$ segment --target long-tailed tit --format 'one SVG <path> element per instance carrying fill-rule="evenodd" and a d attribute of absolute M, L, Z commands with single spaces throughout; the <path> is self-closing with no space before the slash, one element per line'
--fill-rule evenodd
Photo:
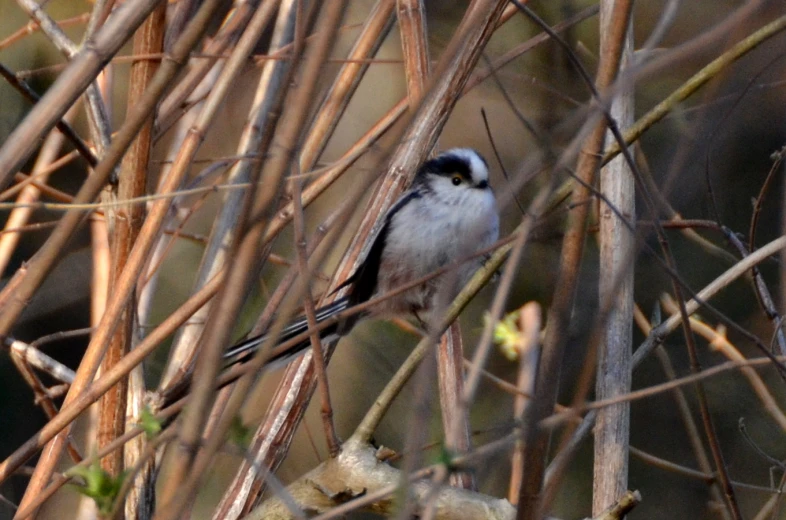
<path fill-rule="evenodd" d="M 414 318 L 420 325 L 430 323 L 438 304 L 450 302 L 484 261 L 484 257 L 478 253 L 488 248 L 499 238 L 499 219 L 495 197 L 489 183 L 488 164 L 477 151 L 467 148 L 453 148 L 424 163 L 417 172 L 411 186 L 389 210 L 362 263 L 342 287 L 349 288 L 346 296 L 316 311 L 317 323 L 322 322 L 351 307 L 387 293 L 450 266 L 456 267 L 412 288 L 380 301 L 369 309 L 323 329 L 319 334 L 325 339 L 346 334 L 363 317 L 402 315 Z M 227 359 L 235 361 L 246 358 L 266 340 L 265 334 L 238 343 L 226 353 Z M 301 318 L 286 326 L 279 338 L 280 343 L 308 331 L 307 319 Z M 310 346 L 307 339 L 274 358 L 288 358 Z"/>

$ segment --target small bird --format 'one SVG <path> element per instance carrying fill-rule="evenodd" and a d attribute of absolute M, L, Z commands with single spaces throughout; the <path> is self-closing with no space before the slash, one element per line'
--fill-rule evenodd
<path fill-rule="evenodd" d="M 448 303 L 454 298 L 489 255 L 478 254 L 497 242 L 499 234 L 499 218 L 495 196 L 489 183 L 488 164 L 478 152 L 469 148 L 452 148 L 422 164 L 416 173 L 411 186 L 390 208 L 364 259 L 357 269 L 339 288 L 348 288 L 347 295 L 315 311 L 318 324 L 345 310 L 425 277 L 449 266 L 455 267 L 412 288 L 380 301 L 369 309 L 333 324 L 320 331 L 320 337 L 326 340 L 347 334 L 358 321 L 367 317 L 406 316 L 425 328 L 433 318 L 439 302 Z M 244 362 L 267 338 L 266 334 L 247 339 L 230 348 L 224 356 L 229 363 Z M 308 331 L 307 318 L 301 317 L 285 327 L 278 339 L 279 344 Z M 306 339 L 268 361 L 276 361 L 304 351 L 311 343 Z"/>

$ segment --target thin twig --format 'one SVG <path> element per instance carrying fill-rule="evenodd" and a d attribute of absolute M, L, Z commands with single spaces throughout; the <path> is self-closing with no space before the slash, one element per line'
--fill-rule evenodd
<path fill-rule="evenodd" d="M 682 388 L 674 388 L 673 395 L 681 418 L 685 428 L 688 439 L 699 467 L 705 473 L 712 473 L 712 466 L 697 425 L 690 408 L 688 401 Z M 660 344 L 654 352 L 668 380 L 673 381 L 678 379 L 667 350 Z M 649 335 L 653 327 L 645 318 L 637 306 L 634 310 L 634 319 L 644 334 Z M 719 505 L 723 503 L 723 497 L 717 482 L 713 481 L 709 491 L 714 501 Z M 729 520 L 730 516 L 726 508 L 721 507 L 719 513 L 725 520 Z"/>
<path fill-rule="evenodd" d="M 244 236 L 240 235 L 233 241 L 229 259 L 235 255 L 239 265 L 228 272 L 218 296 L 219 305 L 212 307 L 205 334 L 201 339 L 200 351 L 195 370 L 192 398 L 184 416 L 178 436 L 178 450 L 172 461 L 171 472 L 161 495 L 161 506 L 159 514 L 162 518 L 178 518 L 191 500 L 191 490 L 184 486 L 184 481 L 195 460 L 197 443 L 201 438 L 206 419 L 214 396 L 213 382 L 220 363 L 221 351 L 227 342 L 241 302 L 246 293 L 249 284 L 231 280 L 235 276 L 246 277 L 250 272 L 249 266 L 255 263 L 246 256 L 252 251 L 243 251 L 250 246 L 256 252 L 253 227 Z M 199 147 L 204 134 L 215 117 L 232 84 L 237 80 L 254 46 L 272 18 L 277 2 L 268 0 L 255 13 L 237 44 L 202 109 L 196 123 L 180 151 L 167 180 L 167 192 L 179 185 Z M 240 219 L 239 228 L 244 229 L 251 210 L 250 204 L 255 194 L 253 186 L 261 178 L 259 168 L 254 168 L 251 172 L 252 189 L 248 192 Z M 157 228 L 165 216 L 166 206 L 156 206 Z M 275 197 L 280 179 L 272 177 L 270 190 L 265 193 Z M 153 210 L 144 225 L 151 224 Z"/>
<path fill-rule="evenodd" d="M 55 126 L 63 135 L 71 141 L 77 151 L 91 166 L 95 166 L 98 162 L 98 160 L 88 145 L 84 142 L 67 122 L 64 117 L 63 119 L 58 119 Z M 0 74 L 5 78 L 8 83 L 16 89 L 26 98 L 33 103 L 38 103 L 41 98 L 23 81 L 18 79 L 16 75 L 2 64 L 0 64 Z"/>
<path fill-rule="evenodd" d="M 497 17 L 505 3 L 486 0 L 474 2 L 463 23 L 454 35 L 434 76 L 435 83 L 426 96 L 407 134 L 402 138 L 398 135 L 394 136 L 396 142 L 401 142 L 401 148 L 389 165 L 385 176 L 375 195 L 366 210 L 358 232 L 338 268 L 333 283 L 335 287 L 353 272 L 361 255 L 364 245 L 375 232 L 377 220 L 399 195 L 431 147 L 456 99 L 455 93 L 461 91 L 477 59 L 478 54 L 496 26 Z M 300 419 L 299 412 L 310 397 L 314 384 L 313 371 L 306 368 L 310 358 L 308 353 L 290 366 L 284 375 L 287 385 L 298 380 L 297 386 L 281 387 L 270 406 L 275 410 L 266 421 L 274 422 L 277 426 L 269 432 L 267 443 L 269 448 L 256 456 L 266 459 L 271 469 L 277 466 L 285 452 L 275 449 L 281 442 L 271 447 L 269 439 L 290 439 Z"/>
<path fill-rule="evenodd" d="M 712 350 L 718 351 L 730 360 L 735 361 L 742 361 L 746 358 L 739 351 L 725 336 L 725 331 L 722 327 L 717 330 L 712 328 L 697 317 L 691 316 L 689 319 L 691 327 L 699 334 L 709 341 Z M 786 416 L 769 390 L 758 374 L 753 369 L 743 369 L 742 373 L 748 380 L 759 399 L 763 408 L 772 418 L 785 434 L 786 432 Z M 675 314 L 679 311 L 676 303 L 665 294 L 661 299 L 665 310 L 671 314 Z"/>
<path fill-rule="evenodd" d="M 193 290 L 198 290 L 220 270 L 225 267 L 230 244 L 239 230 L 238 224 L 253 172 L 258 171 L 260 164 L 257 158 L 267 150 L 285 90 L 288 66 L 284 64 L 272 63 L 265 67 L 259 79 L 254 103 L 240 138 L 236 155 L 242 159 L 235 163 L 226 178 L 226 184 L 237 189 L 224 193 L 221 208 L 212 227 L 209 241 L 205 249 L 195 281 Z M 211 307 L 207 305 L 196 314 L 194 323 L 180 331 L 173 342 L 170 358 L 159 385 L 160 389 L 179 384 L 174 380 L 189 370 L 197 353 L 197 345 Z M 281 10 L 270 46 L 273 50 L 291 42 L 294 23 L 287 23 L 286 10 Z M 278 3 L 267 0 L 258 10 L 254 17 L 259 19 L 260 13 L 272 18 Z M 167 253 L 161 252 L 161 260 Z"/>
<path fill-rule="evenodd" d="M 333 408 L 331 404 L 325 358 L 319 334 L 315 329 L 317 322 L 314 301 L 310 286 L 311 275 L 307 258 L 307 245 L 305 237 L 305 225 L 302 204 L 300 204 L 301 188 L 300 181 L 294 180 L 293 199 L 295 203 L 294 227 L 298 266 L 304 286 L 304 307 L 309 329 L 315 331 L 310 335 L 312 351 L 321 399 L 321 415 L 330 457 L 336 457 L 342 444 L 336 433 L 333 417 Z"/>
<path fill-rule="evenodd" d="M 48 176 L 47 170 L 55 161 L 64 140 L 64 136 L 61 132 L 52 130 L 44 142 L 31 172 L 31 178 L 35 177 L 38 183 L 46 183 Z M 37 201 L 41 193 L 34 183 L 25 183 L 16 200 L 16 204 L 22 205 L 11 210 L 4 227 L 4 231 L 25 226 L 33 214 L 32 208 L 23 206 Z M 21 236 L 17 232 L 0 236 L 0 274 L 4 273 L 20 240 Z M 75 116 L 78 108 L 74 107 L 64 115 L 63 123 L 68 124 Z"/>
<path fill-rule="evenodd" d="M 547 319 L 548 324 L 543 345 L 543 352 L 536 382 L 536 398 L 532 403 L 524 420 L 524 435 L 525 449 L 522 467 L 523 478 L 519 494 L 517 520 L 529 520 L 542 516 L 540 498 L 545 470 L 545 458 L 548 435 L 537 428 L 538 422 L 549 413 L 554 406 L 563 354 L 567 341 L 572 309 L 578 284 L 578 267 L 583 253 L 586 224 L 590 208 L 585 204 L 570 213 L 559 265 L 555 292 Z M 596 79 L 597 89 L 603 90 L 611 86 L 617 73 L 632 6 L 628 1 L 615 2 L 607 36 L 608 45 L 601 57 Z M 600 164 L 600 155 L 607 126 L 605 118 L 591 122 L 593 130 L 586 136 L 578 162 L 576 175 L 584 184 L 575 187 L 571 199 L 575 205 L 591 197 L 591 193 L 587 186 L 593 186 L 596 172 Z M 533 14 L 524 5 L 518 6 L 532 18 Z"/>
<path fill-rule="evenodd" d="M 220 0 L 208 0 L 194 19 L 173 51 L 174 60 L 162 65 L 142 100 L 132 110 L 102 161 L 84 183 L 76 198 L 77 202 L 85 202 L 93 199 L 105 183 L 124 151 L 155 106 L 158 97 L 179 68 L 177 59 L 182 59 L 197 42 Z M 0 334 L 6 334 L 24 307 L 25 303 L 43 281 L 49 270 L 59 258 L 63 247 L 82 221 L 82 216 L 77 212 L 68 212 L 61 220 L 58 226 L 30 263 L 27 271 L 18 271 L 19 283 L 12 279 L 6 289 L 14 287 L 18 298 L 4 307 L 0 319 Z M 99 65 L 95 51 L 105 45 L 121 45 L 115 39 L 124 35 L 130 29 L 135 29 L 147 13 L 142 5 L 131 2 L 122 4 L 96 37 L 96 47 L 74 60 L 71 70 L 81 74 L 82 67 L 91 70 Z M 105 348 L 112 327 L 107 326 L 99 329 L 105 334 L 97 333 L 89 346 L 66 400 L 67 405 L 91 383 Z M 108 324 L 114 324 L 138 276 L 132 269 L 126 269 L 125 286 L 117 287 L 118 293 L 110 304 L 114 304 L 114 312 L 108 309 L 103 319 Z M 34 113 L 40 113 L 41 117 L 49 118 L 52 110 L 59 111 L 46 102 L 46 96 L 17 129 L 18 134 L 25 135 L 27 126 L 35 128 L 38 124 Z M 41 465 L 42 482 L 46 482 L 62 448 L 67 432 L 58 437 L 48 452 L 51 456 L 49 465 Z M 78 80 L 59 88 L 62 80 L 69 77 L 67 70 L 48 93 L 57 98 L 61 89 L 76 95 L 82 80 Z M 11 151 L 8 157 L 13 161 L 23 160 L 27 152 L 21 154 Z M 144 252 L 141 247 L 137 259 L 128 261 L 130 265 L 141 265 Z M 13 142 L 10 138 L 0 150 L 0 158 L 8 145 Z M 122 17 L 130 9 L 129 20 Z M 156 227 L 155 220 L 146 222 Z"/>
<path fill-rule="evenodd" d="M 369 63 L 362 60 L 375 56 L 392 26 L 393 21 L 392 12 L 396 0 L 380 0 L 372 8 L 352 49 L 349 53 L 345 63 L 334 80 L 311 124 L 308 134 L 304 141 L 300 154 L 299 171 L 307 171 L 313 168 L 335 130 L 356 90 L 368 69 Z"/>
<path fill-rule="evenodd" d="M 521 328 L 519 332 L 521 338 L 518 347 L 519 367 L 516 389 L 518 393 L 515 398 L 514 405 L 514 418 L 520 422 L 525 414 L 527 407 L 534 392 L 534 387 L 540 353 L 540 337 L 542 321 L 542 312 L 540 307 L 537 303 L 529 302 L 520 309 L 518 322 Z M 511 459 L 511 476 L 508 488 L 508 499 L 513 505 L 518 505 L 518 495 L 523 476 L 521 472 L 522 466 L 524 446 L 519 437 L 516 442 Z"/>
<path fill-rule="evenodd" d="M 324 59 L 331 48 L 344 8 L 344 1 L 324 4 L 320 23 L 323 29 L 304 59 L 301 78 L 289 98 L 271 146 L 274 152 L 265 164 L 261 176 L 266 181 L 268 189 L 258 191 L 246 215 L 250 224 L 244 236 L 240 237 L 236 246 L 233 267 L 220 294 L 221 305 L 214 308 L 196 367 L 194 391 L 183 419 L 180 439 L 187 447 L 199 438 L 194 436 L 202 427 L 206 405 L 211 398 L 221 356 L 237 313 L 254 264 L 275 207 L 285 173 L 290 170 L 316 87 Z M 253 374 L 247 374 L 236 385 L 225 410 L 215 427 L 215 431 L 193 464 L 194 454 L 181 450 L 172 469 L 174 478 L 165 491 L 160 519 L 178 518 L 201 480 L 214 455 L 223 443 L 224 436 L 254 381 Z M 187 471 L 191 474 L 183 481 Z M 199 382 L 207 387 L 200 388 Z"/>
<path fill-rule="evenodd" d="M 634 276 L 633 260 L 636 248 L 636 236 L 627 226 L 636 216 L 633 172 L 625 157 L 618 157 L 603 166 L 599 175 L 600 190 L 605 198 L 597 210 L 600 223 L 598 301 L 604 315 L 602 326 L 602 339 L 597 343 L 596 399 L 629 393 L 632 383 L 632 327 Z M 630 441 L 630 405 L 605 408 L 599 412 L 594 434 L 593 481 L 593 515 L 599 515 L 622 494 L 628 489 L 628 449 Z M 610 47 L 621 45 L 623 49 L 620 64 L 620 76 L 633 62 L 633 24 L 629 25 L 620 42 L 611 41 L 606 37 L 619 35 L 609 24 L 618 23 L 614 0 L 601 0 L 600 27 L 600 52 L 602 56 Z M 609 113 L 623 130 L 634 121 L 634 92 L 632 84 L 614 96 Z M 614 141 L 614 135 L 609 135 L 607 141 Z M 626 219 L 618 218 L 620 212 Z"/>

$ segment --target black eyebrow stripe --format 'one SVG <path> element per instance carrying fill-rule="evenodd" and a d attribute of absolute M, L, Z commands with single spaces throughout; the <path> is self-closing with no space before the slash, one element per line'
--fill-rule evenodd
<path fill-rule="evenodd" d="M 425 172 L 445 176 L 450 176 L 454 174 L 459 174 L 466 181 L 472 181 L 470 163 L 465 159 L 450 154 L 437 157 L 426 162 L 422 168 Z"/>

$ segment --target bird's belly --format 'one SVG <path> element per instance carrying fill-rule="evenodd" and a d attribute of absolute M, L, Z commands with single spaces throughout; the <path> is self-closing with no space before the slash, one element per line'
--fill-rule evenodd
<path fill-rule="evenodd" d="M 385 301 L 382 308 L 386 313 L 413 313 L 423 322 L 433 306 L 437 297 L 447 303 L 454 298 L 460 289 L 483 262 L 481 257 L 471 258 L 473 254 L 487 247 L 496 240 L 497 230 L 496 213 L 492 198 L 486 203 L 469 207 L 464 211 L 457 212 L 454 206 L 414 204 L 404 208 L 396 216 L 396 221 L 410 224 L 393 226 L 386 239 L 385 249 L 381 259 L 377 283 L 377 297 L 395 291 L 403 291 Z M 407 289 L 402 288 L 419 280 L 423 282 Z"/>
<path fill-rule="evenodd" d="M 393 314 L 412 313 L 417 314 L 425 312 L 429 306 L 438 285 L 436 277 L 412 286 L 415 281 L 424 279 L 435 271 L 422 270 L 417 266 L 387 261 L 383 261 L 380 266 L 380 273 L 378 289 L 378 296 L 388 296 L 379 307 L 386 314 Z"/>

